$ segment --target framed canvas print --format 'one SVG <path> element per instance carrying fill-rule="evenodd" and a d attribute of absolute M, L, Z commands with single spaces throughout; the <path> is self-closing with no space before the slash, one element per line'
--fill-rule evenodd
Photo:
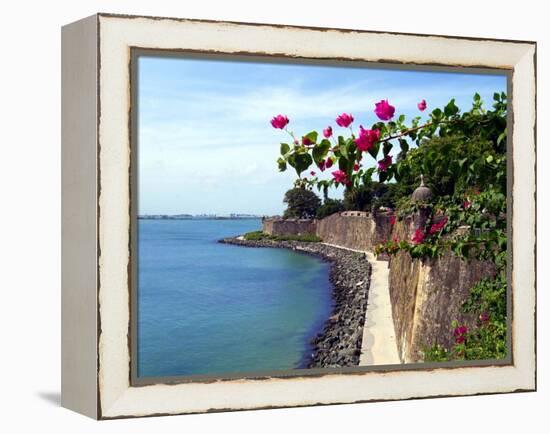
<path fill-rule="evenodd" d="M 527 391 L 536 389 L 535 294 L 535 211 L 536 43 L 530 42 L 99 14 L 65 26 L 62 32 L 62 219 L 62 405 L 98 419 Z"/>

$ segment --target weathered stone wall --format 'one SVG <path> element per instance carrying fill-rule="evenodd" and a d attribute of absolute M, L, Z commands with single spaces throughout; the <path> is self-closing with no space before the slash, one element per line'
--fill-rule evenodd
<path fill-rule="evenodd" d="M 384 240 L 387 240 L 392 227 L 389 222 L 390 218 L 388 214 L 382 214 L 372 215 L 362 212 L 344 212 L 339 214 L 334 214 L 318 221 L 317 226 L 317 234 L 324 242 L 344 247 L 360 250 L 373 250 L 374 246 Z"/>
<path fill-rule="evenodd" d="M 277 236 L 288 235 L 305 235 L 309 234 L 312 235 L 316 234 L 316 220 L 306 219 L 298 219 L 264 218 L 262 222 L 264 232 L 268 234 Z"/>
<path fill-rule="evenodd" d="M 436 343 L 448 348 L 454 343 L 453 329 L 450 323 L 454 320 L 471 328 L 477 319 L 472 316 L 463 314 L 460 310 L 463 303 L 468 297 L 470 288 L 479 280 L 494 275 L 494 266 L 491 262 L 465 261 L 450 252 L 437 259 L 414 259 L 406 252 L 401 251 L 390 258 L 389 290 L 399 355 L 403 363 L 417 362 L 423 359 L 423 350 Z M 396 223 L 392 235 L 400 239 L 410 239 L 412 224 L 411 219 Z"/>
<path fill-rule="evenodd" d="M 390 258 L 389 289 L 399 355 L 404 364 L 423 360 L 423 350 L 435 343 L 448 347 L 452 345 L 454 337 L 451 324 L 453 320 L 470 327 L 474 325 L 476 319 L 460 312 L 462 304 L 468 297 L 470 288 L 481 278 L 493 276 L 494 264 L 477 261 L 465 261 L 450 253 L 436 259 L 414 259 L 406 252 L 400 252 Z M 401 240 L 410 240 L 414 227 L 413 219 L 409 218 L 390 225 L 390 214 L 385 213 L 371 214 L 362 212 L 349 211 L 329 216 L 321 220 L 264 219 L 263 226 L 264 232 L 275 235 L 315 234 L 327 243 L 352 249 L 372 251 L 376 244 L 394 238 Z"/>
<path fill-rule="evenodd" d="M 388 239 L 391 232 L 390 214 L 384 213 L 371 214 L 366 212 L 352 211 L 346 211 L 341 213 L 337 213 L 320 220 L 312 219 L 285 219 L 277 217 L 262 219 L 263 232 L 272 235 L 294 235 L 315 234 L 321 238 L 324 242 L 344 247 L 360 250 L 373 250 L 375 245 Z"/>

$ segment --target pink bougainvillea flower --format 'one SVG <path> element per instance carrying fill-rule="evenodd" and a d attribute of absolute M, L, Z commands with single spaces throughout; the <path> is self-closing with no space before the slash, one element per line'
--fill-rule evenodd
<path fill-rule="evenodd" d="M 463 203 L 463 208 L 465 209 L 469 209 L 471 206 L 471 202 L 470 202 L 467 200 L 466 199 Z"/>
<path fill-rule="evenodd" d="M 390 221 L 390 225 L 393 225 L 391 226 L 395 225 L 396 221 L 396 217 L 395 215 L 391 215 L 390 218 L 389 223 Z"/>
<path fill-rule="evenodd" d="M 333 161 L 330 157 L 328 158 L 327 159 L 325 163 L 325 168 L 329 169 L 333 165 Z"/>
<path fill-rule="evenodd" d="M 468 329 L 466 326 L 459 326 L 454 329 L 454 334 L 455 338 L 457 336 L 463 335 L 467 333 Z"/>
<path fill-rule="evenodd" d="M 309 146 L 315 143 L 309 138 L 310 137 L 304 136 L 302 138 L 302 144 L 305 146 Z"/>
<path fill-rule="evenodd" d="M 273 117 L 270 122 L 273 127 L 279 129 L 284 129 L 289 122 L 289 120 L 287 116 L 280 114 L 278 115 Z"/>
<path fill-rule="evenodd" d="M 316 172 L 315 171 L 311 171 L 310 174 L 312 177 L 316 175 Z"/>
<path fill-rule="evenodd" d="M 479 318 L 482 323 L 485 323 L 489 321 L 490 317 L 489 313 L 487 312 L 482 312 L 484 313 L 480 314 Z"/>
<path fill-rule="evenodd" d="M 322 162 L 317 163 L 318 168 L 322 171 L 326 170 L 325 169 L 326 162 L 324 161 L 320 161 Z"/>
<path fill-rule="evenodd" d="M 354 119 L 352 115 L 353 114 L 343 113 L 337 117 L 336 120 L 337 125 L 338 125 L 345 128 L 349 127 L 354 120 Z"/>
<path fill-rule="evenodd" d="M 377 129 L 370 130 L 364 129 L 361 125 L 360 127 L 359 137 L 354 140 L 356 144 L 358 149 L 362 151 L 367 151 L 379 140 L 380 136 L 380 131 Z"/>
<path fill-rule="evenodd" d="M 468 333 L 468 328 L 465 326 L 459 326 L 454 329 L 455 342 L 460 344 L 465 342 L 467 331 Z"/>
<path fill-rule="evenodd" d="M 432 235 L 439 232 L 444 228 L 448 221 L 448 218 L 445 216 L 436 222 L 431 226 L 429 231 L 430 235 Z"/>
<path fill-rule="evenodd" d="M 427 104 L 425 100 L 423 98 L 418 104 L 417 106 L 420 111 L 424 111 L 427 107 Z"/>
<path fill-rule="evenodd" d="M 375 108 L 374 112 L 378 117 L 380 119 L 386 121 L 390 120 L 394 115 L 395 111 L 395 107 L 389 104 L 388 100 L 386 99 L 387 100 L 382 100 L 375 104 Z"/>
<path fill-rule="evenodd" d="M 343 184 L 348 184 L 349 181 L 345 172 L 341 170 L 337 170 L 332 172 L 333 177 L 336 182 Z"/>
<path fill-rule="evenodd" d="M 392 156 L 390 155 L 385 156 L 383 159 L 378 161 L 378 169 L 381 171 L 386 171 L 392 163 Z"/>
<path fill-rule="evenodd" d="M 411 239 L 414 244 L 421 244 L 424 240 L 425 236 L 425 232 L 420 228 L 417 228 L 415 232 Z"/>
<path fill-rule="evenodd" d="M 353 170 L 356 171 L 358 171 L 360 167 L 360 165 L 356 163 L 357 164 L 354 164 Z"/>
<path fill-rule="evenodd" d="M 298 141 L 298 139 L 294 139 L 294 144 L 297 145 L 301 142 Z"/>
<path fill-rule="evenodd" d="M 326 127 L 328 128 L 323 129 L 323 134 L 325 138 L 330 138 L 332 136 L 333 132 L 332 127 L 330 126 Z"/>

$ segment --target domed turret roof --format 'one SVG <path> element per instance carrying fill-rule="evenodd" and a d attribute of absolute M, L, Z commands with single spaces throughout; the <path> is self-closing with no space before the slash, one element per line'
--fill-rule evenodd
<path fill-rule="evenodd" d="M 429 200 L 432 196 L 433 195 L 431 189 L 424 184 L 424 178 L 422 174 L 421 176 L 421 181 L 420 186 L 416 188 L 411 197 L 413 202 L 424 202 Z"/>

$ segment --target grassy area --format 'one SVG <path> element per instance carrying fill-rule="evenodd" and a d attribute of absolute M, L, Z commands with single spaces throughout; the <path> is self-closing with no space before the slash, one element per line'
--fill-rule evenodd
<path fill-rule="evenodd" d="M 277 241 L 290 241 L 313 242 L 321 242 L 322 239 L 313 234 L 295 235 L 276 236 L 267 234 L 261 231 L 253 231 L 255 232 L 250 232 L 243 235 L 244 239 L 250 241 L 270 240 Z"/>

